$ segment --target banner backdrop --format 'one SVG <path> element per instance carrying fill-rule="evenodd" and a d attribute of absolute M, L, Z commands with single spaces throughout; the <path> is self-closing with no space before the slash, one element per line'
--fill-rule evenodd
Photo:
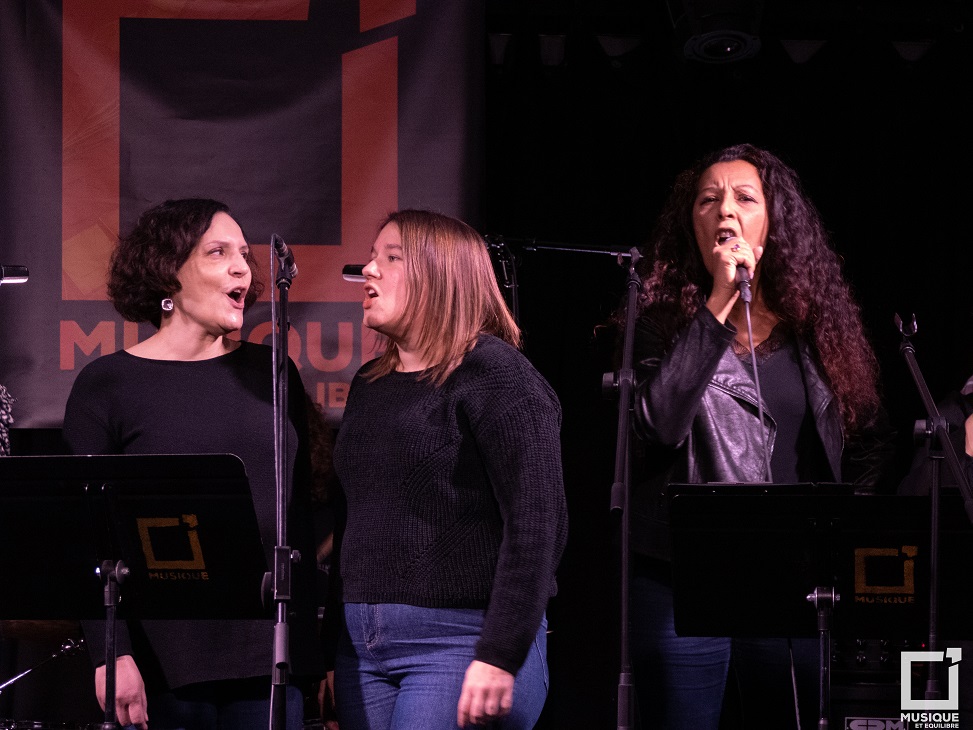
<path fill-rule="evenodd" d="M 132 226 L 140 212 L 168 198 L 211 197 L 227 202 L 256 251 L 266 292 L 246 316 L 243 339 L 271 342 L 270 236 L 278 233 L 294 252 L 299 272 L 289 292 L 291 331 L 287 345 L 309 392 L 333 423 L 340 418 L 351 377 L 377 344 L 361 327 L 361 285 L 342 281 L 342 265 L 365 262 L 379 222 L 392 209 L 429 207 L 477 225 L 481 158 L 483 0 L 3 0 L 0 13 L 0 264 L 29 266 L 28 283 L 0 286 L 0 381 L 13 395 L 15 427 L 59 427 L 68 394 L 79 369 L 95 358 L 129 346 L 153 333 L 151 325 L 124 322 L 105 298 L 106 266 L 118 233 Z"/>

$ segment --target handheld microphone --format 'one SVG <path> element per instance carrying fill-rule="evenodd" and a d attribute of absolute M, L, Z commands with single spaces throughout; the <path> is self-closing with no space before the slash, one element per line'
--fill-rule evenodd
<path fill-rule="evenodd" d="M 342 273 L 342 277 L 345 281 L 358 283 L 362 283 L 366 281 L 366 278 L 363 273 L 364 265 L 358 264 L 348 264 L 343 266 Z"/>
<path fill-rule="evenodd" d="M 751 278 L 746 266 L 742 264 L 738 264 L 736 268 L 735 281 L 742 300 L 747 303 L 751 302 L 752 298 L 752 294 L 750 288 Z M 737 237 L 730 235 L 724 236 L 720 235 L 719 242 L 722 244 Z"/>
<path fill-rule="evenodd" d="M 5 284 L 15 284 L 24 283 L 28 281 L 29 274 L 28 267 L 15 265 L 0 265 L 0 285 Z"/>
<path fill-rule="evenodd" d="M 272 234 L 272 244 L 277 257 L 281 275 L 289 279 L 295 278 L 298 274 L 298 270 L 293 253 L 286 244 L 277 234 Z"/>
<path fill-rule="evenodd" d="M 749 273 L 746 267 L 741 264 L 737 264 L 736 271 L 735 280 L 742 300 L 747 303 L 751 302 L 752 296 L 750 286 L 751 281 Z"/>

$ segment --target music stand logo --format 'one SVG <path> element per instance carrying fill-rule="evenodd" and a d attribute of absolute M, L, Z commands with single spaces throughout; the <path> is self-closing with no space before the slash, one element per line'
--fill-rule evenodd
<path fill-rule="evenodd" d="M 915 730 L 949 728 L 959 728 L 959 664 L 962 654 L 961 648 L 948 648 L 943 651 L 901 651 L 901 719 L 910 723 L 909 727 Z M 948 687 L 946 697 L 938 699 L 913 698 L 913 688 L 912 667 L 913 663 L 942 663 L 944 659 L 950 661 L 947 667 Z"/>
<path fill-rule="evenodd" d="M 915 546 L 905 545 L 901 549 L 889 548 L 856 548 L 854 552 L 855 564 L 855 602 L 860 603 L 883 604 L 911 604 L 915 602 L 915 560 L 919 549 Z"/>
<path fill-rule="evenodd" d="M 149 578 L 153 580 L 205 580 L 209 579 L 197 530 L 199 523 L 196 514 L 187 514 L 180 518 L 170 517 L 137 518 L 137 525 Z"/>

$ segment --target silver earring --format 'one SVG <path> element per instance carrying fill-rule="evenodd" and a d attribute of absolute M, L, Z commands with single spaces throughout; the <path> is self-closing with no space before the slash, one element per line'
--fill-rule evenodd
<path fill-rule="evenodd" d="M 162 299 L 161 304 L 161 309 L 164 311 L 169 312 L 173 310 L 173 300 L 169 297 Z"/>

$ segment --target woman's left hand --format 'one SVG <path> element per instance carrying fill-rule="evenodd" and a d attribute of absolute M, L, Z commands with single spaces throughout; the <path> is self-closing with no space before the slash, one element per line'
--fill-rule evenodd
<path fill-rule="evenodd" d="M 506 716 L 511 711 L 513 699 L 514 675 L 493 665 L 474 660 L 467 669 L 458 705 L 457 723 L 460 728 L 464 728 L 468 725 L 482 725 Z"/>
<path fill-rule="evenodd" d="M 339 730 L 339 726 L 336 717 L 335 709 L 336 705 L 334 697 L 334 671 L 332 670 L 327 672 L 326 676 L 321 680 L 318 687 L 317 698 L 320 716 L 324 730 Z"/>

